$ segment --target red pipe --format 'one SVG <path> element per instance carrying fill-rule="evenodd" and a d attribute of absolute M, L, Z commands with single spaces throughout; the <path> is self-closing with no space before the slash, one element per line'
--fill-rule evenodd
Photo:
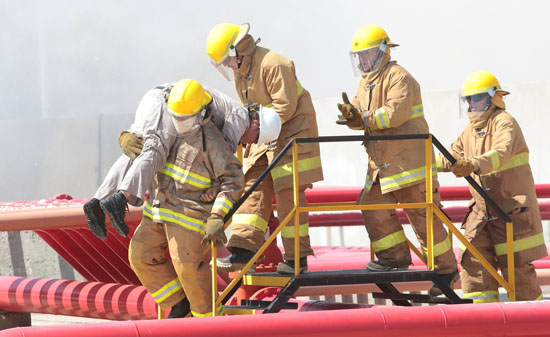
<path fill-rule="evenodd" d="M 300 337 L 345 335 L 347 337 L 367 337 L 371 336 L 400 337 L 424 337 L 428 335 L 441 336 L 548 336 L 548 317 L 550 317 L 550 301 L 530 302 L 474 304 L 414 307 L 378 306 L 366 309 L 362 309 L 255 315 L 198 318 L 169 320 L 152 320 L 85 324 L 75 325 L 14 328 L 0 332 L 0 337 L 41 337 L 45 336 L 68 337 L 90 337 L 94 336 L 111 337 L 196 336 L 206 337 L 231 336 L 248 337 L 261 335 L 265 337 L 270 336 Z"/>
<path fill-rule="evenodd" d="M 312 189 L 306 190 L 306 195 L 308 202 L 312 203 L 333 202 L 351 202 L 356 200 L 362 188 L 360 187 L 343 187 L 321 186 L 316 186 Z M 468 186 L 449 186 L 438 188 L 442 200 L 468 200 L 472 198 Z M 550 198 L 550 184 L 536 184 L 536 193 L 538 198 Z"/>
<path fill-rule="evenodd" d="M 146 319 L 157 319 L 157 305 L 153 299 L 142 286 L 126 285 L 108 283 L 90 282 L 34 278 L 10 277 L 0 277 L 0 310 L 19 312 L 34 312 L 106 319 L 117 320 Z"/>
<path fill-rule="evenodd" d="M 316 214 L 314 213 L 310 213 L 309 222 L 309 227 L 321 227 L 344 226 L 363 226 L 364 222 L 361 213 L 357 211 L 353 212 L 349 212 L 335 213 L 336 212 L 320 213 Z M 461 223 L 468 209 L 468 206 L 453 206 L 449 207 L 444 207 L 443 210 L 451 219 L 455 223 Z M 550 201 L 539 201 L 539 207 L 541 214 L 542 220 L 550 220 Z M 409 224 L 410 222 L 404 211 L 398 208 L 396 212 L 402 224 Z"/>
<path fill-rule="evenodd" d="M 40 202 L 6 202 L 0 203 L 0 223 L 2 231 L 33 230 L 59 228 L 70 228 L 81 227 L 86 224 L 86 219 L 81 206 L 87 200 L 81 199 L 68 200 L 62 199 L 53 201 L 49 200 L 44 204 Z M 356 201 L 362 187 L 337 187 L 317 186 L 306 191 L 307 200 L 311 203 L 332 202 L 351 202 Z M 471 196 L 467 186 L 439 187 L 442 200 L 469 200 Z M 127 224 L 136 225 L 141 221 L 142 207 L 136 207 L 130 206 L 130 212 L 126 217 Z M 537 198 L 550 198 L 550 184 L 540 184 L 536 186 Z M 550 219 L 550 203 L 548 207 L 545 219 Z"/>

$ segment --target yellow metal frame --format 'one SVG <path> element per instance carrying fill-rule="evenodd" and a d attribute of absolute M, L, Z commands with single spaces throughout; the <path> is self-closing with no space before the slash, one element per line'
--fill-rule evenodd
<path fill-rule="evenodd" d="M 379 204 L 371 205 L 358 205 L 351 203 L 326 203 L 317 205 L 299 206 L 299 181 L 297 169 L 298 163 L 298 148 L 296 140 L 292 139 L 293 163 L 293 173 L 294 207 L 246 265 L 230 283 L 218 297 L 217 295 L 217 284 L 216 251 L 213 245 L 212 266 L 213 316 L 220 302 L 244 276 L 252 265 L 263 253 L 276 237 L 294 216 L 295 239 L 294 244 L 294 256 L 299 258 L 299 226 L 299 216 L 301 212 L 361 210 L 401 209 L 426 208 L 427 244 L 427 255 L 425 259 L 422 253 L 408 240 L 408 244 L 412 251 L 425 262 L 429 270 L 433 270 L 435 265 L 434 254 L 433 218 L 434 214 L 448 227 L 450 240 L 452 246 L 452 235 L 456 236 L 461 242 L 493 277 L 497 280 L 499 284 L 507 290 L 510 301 L 515 301 L 516 294 L 515 289 L 514 259 L 513 248 L 513 226 L 511 222 L 506 222 L 508 269 L 508 282 L 502 277 L 482 255 L 464 236 L 453 224 L 442 211 L 433 201 L 432 170 L 432 136 L 430 135 L 425 141 L 426 177 L 426 203 Z M 299 274 L 299 259 L 295 258 L 295 275 Z M 371 247 L 371 260 L 374 260 L 374 251 Z M 231 221 L 227 221 L 224 228 L 227 228 Z M 247 276 L 249 282 L 254 278 Z"/>

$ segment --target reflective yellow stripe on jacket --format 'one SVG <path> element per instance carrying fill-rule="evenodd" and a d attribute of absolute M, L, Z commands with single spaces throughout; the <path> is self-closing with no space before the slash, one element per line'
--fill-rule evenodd
<path fill-rule="evenodd" d="M 158 171 L 169 176 L 178 181 L 182 183 L 186 183 L 200 188 L 208 188 L 212 187 L 211 179 L 209 177 L 205 177 L 181 168 L 171 163 L 167 162 L 164 168 Z"/>
<path fill-rule="evenodd" d="M 179 280 L 179 279 L 176 278 L 165 285 L 157 291 L 151 294 L 154 299 L 157 303 L 161 303 L 163 301 L 171 295 L 177 292 L 182 289 L 182 286 Z"/>
<path fill-rule="evenodd" d="M 527 152 L 520 153 L 511 157 L 506 163 L 499 168 L 500 162 L 497 155 L 496 151 L 491 150 L 486 153 L 490 156 L 493 166 L 493 170 L 486 174 L 481 175 L 485 176 L 493 174 L 513 168 L 524 165 L 529 163 L 529 153 Z"/>
<path fill-rule="evenodd" d="M 405 171 L 401 173 L 386 177 L 380 178 L 380 183 L 382 191 L 388 189 L 405 185 L 416 181 L 425 180 L 426 174 L 426 167 L 425 166 L 409 171 Z M 432 172 L 434 177 L 437 173 L 437 168 L 434 166 L 432 166 Z"/>
<path fill-rule="evenodd" d="M 434 247 L 433 251 L 434 257 L 436 257 L 450 251 L 451 247 L 451 243 L 449 237 L 447 236 L 444 240 L 439 243 L 434 245 Z M 422 251 L 425 256 L 427 256 L 428 251 L 427 247 L 422 246 Z"/>
<path fill-rule="evenodd" d="M 297 86 L 297 90 L 298 96 L 300 96 L 304 90 L 304 89 L 301 84 L 297 79 L 296 82 Z M 274 105 L 270 103 L 266 105 L 263 106 L 267 107 L 272 108 L 273 106 Z M 285 121 L 285 120 L 281 118 L 281 122 L 284 123 Z"/>
<path fill-rule="evenodd" d="M 389 117 L 384 107 L 379 107 L 381 108 L 376 109 L 374 113 L 374 116 L 378 129 L 386 129 L 391 127 Z M 412 107 L 411 112 L 410 119 L 413 119 L 424 115 L 423 112 L 423 104 L 419 104 Z"/>
<path fill-rule="evenodd" d="M 196 312 L 191 310 L 192 315 L 195 317 L 206 317 L 213 316 L 212 313 L 213 312 L 210 312 L 202 314 Z M 217 316 L 222 316 L 224 313 L 222 305 L 220 304 L 218 307 L 217 312 Z"/>
<path fill-rule="evenodd" d="M 295 237 L 294 236 L 295 230 L 294 226 L 289 226 L 287 225 L 282 229 L 281 234 L 282 237 L 291 238 Z M 304 224 L 299 225 L 299 236 L 302 237 L 307 236 L 309 233 L 309 222 Z"/>
<path fill-rule="evenodd" d="M 472 299 L 474 304 L 475 303 L 482 303 L 499 302 L 499 295 L 498 291 L 480 291 L 482 292 L 478 292 L 464 293 L 464 298 Z"/>
<path fill-rule="evenodd" d="M 257 215 L 253 214 L 234 214 L 232 218 L 232 224 L 243 224 L 247 225 L 252 226 L 261 230 L 264 232 L 266 232 L 268 221 Z"/>
<path fill-rule="evenodd" d="M 212 213 L 218 213 L 220 210 L 226 214 L 227 214 L 232 207 L 233 207 L 233 203 L 228 199 L 224 197 L 217 197 L 215 201 L 212 209 Z"/>
<path fill-rule="evenodd" d="M 535 235 L 521 239 L 515 240 L 514 239 L 513 246 L 514 253 L 533 248 L 539 246 L 544 245 L 544 239 L 543 232 Z M 495 249 L 496 255 L 503 255 L 507 254 L 507 243 L 506 242 L 498 244 L 494 245 Z"/>
<path fill-rule="evenodd" d="M 298 161 L 298 171 L 299 173 L 310 170 L 316 169 L 321 167 L 321 161 L 320 156 L 313 157 L 299 160 Z M 272 178 L 274 180 L 281 178 L 286 177 L 293 174 L 293 162 L 291 162 L 286 164 L 273 168 L 271 172 Z"/>
<path fill-rule="evenodd" d="M 366 192 L 370 191 L 374 183 L 373 183 L 368 174 L 367 174 L 364 186 L 364 188 L 366 191 Z"/>
<path fill-rule="evenodd" d="M 407 239 L 403 230 L 399 230 L 401 231 L 395 232 L 386 236 L 381 239 L 374 241 L 371 243 L 373 248 L 375 252 L 380 252 L 380 251 L 388 249 L 398 245 L 399 244 L 404 242 L 408 240 Z"/>
<path fill-rule="evenodd" d="M 196 232 L 204 235 L 205 231 L 204 222 L 198 219 L 193 218 L 166 208 L 152 207 L 146 202 L 143 212 L 143 215 L 151 219 L 156 222 L 166 222 L 171 223 L 185 227 L 185 228 Z"/>

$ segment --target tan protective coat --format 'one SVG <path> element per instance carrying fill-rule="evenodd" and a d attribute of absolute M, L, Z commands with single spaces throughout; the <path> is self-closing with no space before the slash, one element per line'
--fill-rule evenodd
<path fill-rule="evenodd" d="M 153 296 L 162 308 L 168 308 L 187 296 L 190 302 L 193 315 L 198 316 L 212 315 L 210 269 L 207 263 L 202 262 L 202 253 L 205 247 L 200 244 L 207 218 L 214 213 L 224 217 L 241 195 L 244 184 L 241 165 L 224 141 L 221 132 L 208 120 L 203 127 L 193 135 L 177 139 L 169 154 L 166 166 L 157 174 L 158 186 L 157 200 L 148 200 L 145 206 L 143 220 L 133 237 L 130 245 L 129 258 L 132 267 L 146 288 Z M 220 191 L 213 204 L 199 201 L 200 195 L 215 182 L 219 183 Z M 165 259 L 164 255 L 167 246 L 172 258 L 171 262 Z"/>
<path fill-rule="evenodd" d="M 531 238 L 530 248 L 520 250 L 515 253 L 515 263 L 521 264 L 533 261 L 547 255 L 542 233 L 542 223 L 532 174 L 528 159 L 529 151 L 520 127 L 516 120 L 504 110 L 493 105 L 485 112 L 476 118 L 472 119 L 463 132 L 451 146 L 451 154 L 457 159 L 473 159 L 477 161 L 481 171 L 473 176 L 480 186 L 486 190 L 488 194 L 510 217 L 514 225 L 514 241 Z M 495 245 L 506 242 L 504 225 L 495 212 L 485 203 L 483 198 L 470 187 L 473 198 L 463 224 L 466 230 L 465 235 L 470 240 L 476 237 L 477 233 L 487 226 Z M 499 254 L 499 264 L 504 266 L 506 260 L 505 256 Z M 444 159 L 444 166 L 450 168 L 450 163 Z M 526 241 L 521 244 L 525 247 Z"/>
<path fill-rule="evenodd" d="M 135 120 L 132 126 L 132 131 L 144 136 L 144 144 L 142 154 L 132 161 L 126 154 L 118 158 L 109 171 L 102 184 L 93 197 L 102 200 L 118 190 L 128 190 L 131 195 L 129 203 L 136 206 L 142 205 L 147 191 L 151 192 L 151 185 L 155 175 L 165 164 L 166 158 L 176 138 L 171 116 L 166 109 L 165 101 L 167 93 L 164 89 L 172 86 L 174 84 L 168 83 L 148 91 L 143 97 L 137 109 Z M 205 86 L 204 89 L 210 93 L 212 100 L 208 107 L 212 122 L 223 133 L 223 138 L 234 153 L 243 134 L 246 130 L 249 124 L 248 112 L 235 101 L 219 91 Z"/>
<path fill-rule="evenodd" d="M 390 61 L 390 54 L 385 54 L 381 62 L 380 70 L 363 75 L 352 104 L 363 111 L 363 121 L 366 136 L 410 134 L 428 134 L 429 129 L 423 115 L 423 111 L 420 87 L 412 75 L 394 61 Z M 359 204 L 403 203 L 426 202 L 425 176 L 425 145 L 423 140 L 392 140 L 390 141 L 368 141 L 365 145 L 369 158 L 369 164 L 365 186 L 357 202 Z M 380 262 L 388 266 L 397 267 L 407 267 L 411 262 L 410 251 L 401 225 L 394 210 L 374 210 L 362 212 L 371 243 Z M 450 241 L 441 221 L 434 216 L 433 226 L 434 232 L 434 250 L 435 262 L 434 269 L 440 274 L 448 274 L 456 271 L 456 260 L 450 248 Z M 422 208 L 405 210 L 419 241 L 425 250 L 427 242 L 426 227 L 426 212 Z M 439 205 L 438 182 L 435 173 L 433 179 L 434 204 Z"/>
<path fill-rule="evenodd" d="M 242 59 L 240 67 L 235 73 L 235 87 L 240 100 L 243 105 L 254 103 L 270 106 L 278 113 L 283 123 L 279 138 L 267 146 L 263 144 L 251 146 L 245 166 L 247 189 L 274 159 L 291 139 L 297 137 L 318 137 L 318 131 L 315 112 L 309 92 L 303 88 L 297 79 L 293 62 L 273 51 L 257 46 L 249 34 L 237 45 L 237 52 Z M 292 189 L 292 151 L 288 151 L 264 182 L 239 209 L 234 216 L 228 247 L 238 247 L 256 252 L 263 242 L 274 194 L 277 194 L 278 214 L 280 221 L 293 208 Z M 319 146 L 318 142 L 298 145 L 299 159 L 298 165 L 301 205 L 305 203 L 304 192 L 312 183 L 323 179 Z M 300 221 L 300 257 L 313 254 L 310 244 L 308 230 L 309 226 L 307 213 L 301 213 Z M 286 259 L 294 260 L 293 235 L 293 220 L 282 233 Z"/>
<path fill-rule="evenodd" d="M 250 37 L 245 39 L 239 44 L 238 49 L 245 48 L 252 54 L 243 55 L 241 66 L 235 74 L 235 87 L 241 103 L 245 105 L 252 103 L 256 103 L 272 107 L 279 115 L 283 123 L 279 138 L 268 148 L 263 144 L 253 144 L 246 162 L 246 168 L 253 166 L 258 159 L 266 152 L 270 163 L 291 139 L 297 137 L 318 137 L 318 131 L 315 111 L 309 92 L 301 87 L 297 78 L 293 62 L 273 51 L 255 45 L 253 39 Z M 299 184 L 310 184 L 323 179 L 320 157 L 319 143 L 299 144 Z M 275 193 L 282 189 L 292 188 L 292 151 L 288 151 L 271 173 L 274 181 Z M 308 169 L 302 170 L 302 166 Z"/>
<path fill-rule="evenodd" d="M 352 104 L 363 111 L 363 119 L 366 134 L 371 136 L 386 135 L 415 134 L 429 134 L 429 128 L 423 115 L 423 111 L 420 87 L 412 75 L 394 61 L 390 61 L 390 56 L 386 54 L 383 58 L 379 71 L 363 75 Z M 369 141 L 365 145 L 369 158 L 369 165 L 365 187 L 369 190 L 376 178 L 380 179 L 382 194 L 413 185 L 423 183 L 425 179 L 425 146 L 423 140 L 393 140 L 391 141 Z"/>
<path fill-rule="evenodd" d="M 516 120 L 501 108 L 491 104 L 489 109 L 479 116 L 473 117 L 460 136 L 451 146 L 451 153 L 455 159 L 473 159 L 479 165 L 480 171 L 472 176 L 476 181 L 512 220 L 514 228 L 514 257 L 516 269 L 520 270 L 532 261 L 546 256 L 547 252 L 543 237 L 542 224 L 532 173 L 528 160 L 529 151 L 520 127 Z M 504 221 L 497 217 L 497 213 L 486 204 L 483 198 L 470 187 L 473 197 L 463 223 L 465 237 L 473 242 L 486 229 L 493 244 L 493 260 L 496 256 L 498 267 L 505 268 L 507 264 L 506 251 L 506 229 Z M 477 284 L 464 274 L 463 284 Z M 480 274 L 475 270 L 469 275 L 475 279 Z M 450 169 L 450 163 L 444 159 L 443 166 Z M 464 269 L 468 270 L 468 263 L 462 263 Z M 517 288 L 522 287 L 521 283 L 517 283 Z"/>

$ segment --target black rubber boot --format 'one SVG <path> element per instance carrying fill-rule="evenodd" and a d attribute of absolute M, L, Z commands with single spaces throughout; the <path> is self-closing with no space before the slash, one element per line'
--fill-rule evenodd
<path fill-rule="evenodd" d="M 217 259 L 217 268 L 221 271 L 225 272 L 229 272 L 233 271 L 240 270 L 251 260 L 255 253 L 251 251 L 233 246 L 232 250 L 232 254 L 226 257 L 220 258 Z M 249 270 L 249 272 L 255 272 L 255 264 L 253 264 Z"/>
<path fill-rule="evenodd" d="M 100 201 L 100 205 L 105 214 L 109 215 L 113 227 L 121 236 L 125 237 L 129 234 L 129 230 L 127 225 L 124 220 L 125 215 L 127 207 L 127 202 L 126 198 L 122 192 L 119 191 L 105 199 Z"/>
<path fill-rule="evenodd" d="M 287 274 L 287 275 L 296 273 L 295 272 L 295 260 L 287 260 L 282 263 L 279 264 L 277 268 L 277 272 L 280 274 Z M 303 257 L 299 260 L 300 264 L 299 273 L 302 274 L 308 271 L 307 257 Z"/>
<path fill-rule="evenodd" d="M 173 306 L 172 307 L 170 312 L 167 318 L 183 318 L 185 317 L 191 312 L 189 300 L 185 298 Z"/>
<path fill-rule="evenodd" d="M 105 221 L 105 214 L 100 206 L 100 202 L 97 198 L 93 198 L 83 205 L 84 212 L 87 217 L 87 221 L 89 228 L 94 235 L 100 239 L 104 240 L 107 236 L 107 231 Z"/>
<path fill-rule="evenodd" d="M 439 277 L 450 287 L 451 287 L 453 283 L 459 280 L 460 276 L 457 270 L 455 272 L 447 274 L 438 274 Z M 433 284 L 429 290 L 429 295 L 434 296 L 438 296 L 443 294 L 443 293 L 439 287 L 435 284 Z"/>

